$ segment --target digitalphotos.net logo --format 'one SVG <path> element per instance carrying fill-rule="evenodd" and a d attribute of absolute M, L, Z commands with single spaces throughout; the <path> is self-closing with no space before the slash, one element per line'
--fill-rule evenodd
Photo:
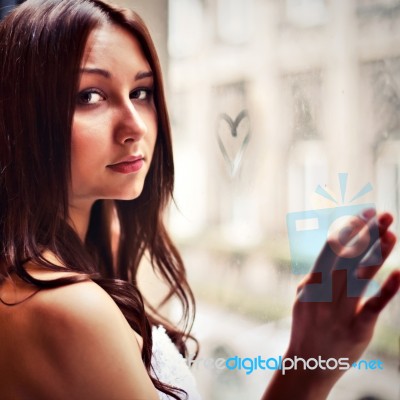
<path fill-rule="evenodd" d="M 324 359 L 323 357 L 319 356 L 315 358 L 309 358 L 305 359 L 301 357 L 294 356 L 294 358 L 284 357 L 264 357 L 260 355 L 256 357 L 241 357 L 236 355 L 228 358 L 197 358 L 189 357 L 186 361 L 188 366 L 193 370 L 204 368 L 208 370 L 218 370 L 241 371 L 250 376 L 254 371 L 262 372 L 267 370 L 272 371 L 280 370 L 284 376 L 289 370 L 348 370 L 352 368 L 356 370 L 365 370 L 378 371 L 384 369 L 384 364 L 380 359 L 372 360 L 361 359 L 356 362 L 351 363 L 347 357 L 337 359 L 333 358 Z"/>
<path fill-rule="evenodd" d="M 347 202 L 346 195 L 348 173 L 338 173 L 341 196 L 340 202 L 319 184 L 314 192 L 338 206 L 334 207 L 287 213 L 287 225 L 290 249 L 292 272 L 296 274 L 306 274 L 310 272 L 328 237 L 334 235 L 335 240 L 329 242 L 330 249 L 339 259 L 335 265 L 335 269 L 347 270 L 347 297 L 359 296 L 368 283 L 370 288 L 379 288 L 377 284 L 368 279 L 361 279 L 356 276 L 355 271 L 358 266 L 366 267 L 375 265 L 381 262 L 382 258 L 379 241 L 370 251 L 366 250 L 380 237 L 377 225 L 368 226 L 368 235 L 362 237 L 358 233 L 362 227 L 367 226 L 367 222 L 362 213 L 368 209 L 375 210 L 375 205 L 370 203 L 358 204 L 352 203 L 373 190 L 370 182 L 363 187 Z M 312 302 L 332 302 L 332 280 L 331 271 L 321 266 L 321 270 L 314 270 L 321 273 L 321 283 L 307 284 L 307 296 L 301 300 Z M 366 253 L 359 263 L 359 257 Z"/>

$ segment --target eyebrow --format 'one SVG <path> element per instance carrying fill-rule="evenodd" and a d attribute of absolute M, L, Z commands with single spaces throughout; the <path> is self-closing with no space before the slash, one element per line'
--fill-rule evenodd
<path fill-rule="evenodd" d="M 99 68 L 81 68 L 80 71 L 81 73 L 98 74 L 108 79 L 112 77 L 112 75 L 109 71 Z M 135 76 L 135 80 L 139 80 L 144 79 L 149 77 L 153 77 L 153 71 L 139 71 Z"/>
<path fill-rule="evenodd" d="M 153 71 L 141 71 L 136 74 L 135 79 L 136 80 L 144 79 L 150 77 L 152 78 L 153 76 Z"/>
<path fill-rule="evenodd" d="M 98 68 L 81 68 L 80 70 L 80 74 L 81 73 L 98 74 L 103 76 L 106 78 L 111 78 L 111 73 L 108 71 Z"/>

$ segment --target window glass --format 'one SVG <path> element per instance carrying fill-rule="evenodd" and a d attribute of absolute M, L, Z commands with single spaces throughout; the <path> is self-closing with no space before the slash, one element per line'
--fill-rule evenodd
<path fill-rule="evenodd" d="M 253 14 L 254 10 L 253 0 L 217 0 L 217 30 L 219 39 L 228 44 L 241 44 L 246 42 L 250 37 L 252 33 L 253 24 L 252 24 L 254 16 Z"/>
<path fill-rule="evenodd" d="M 195 191 L 201 218 L 197 221 L 195 206 L 184 217 L 198 227 L 195 235 L 179 241 L 199 304 L 198 321 L 195 327 L 203 344 L 202 357 L 208 359 L 218 355 L 252 357 L 262 354 L 273 357 L 284 353 L 289 336 L 291 308 L 297 284 L 305 275 L 293 269 L 293 240 L 302 241 L 302 229 L 309 228 L 306 222 L 299 231 L 291 232 L 287 222 L 292 213 L 320 210 L 327 213 L 336 207 L 354 209 L 368 204 L 394 212 L 396 221 L 400 220 L 400 145 L 399 125 L 400 49 L 400 5 L 396 0 L 366 1 L 293 0 L 277 1 L 210 0 L 204 3 L 203 24 L 208 27 L 216 26 L 216 35 L 208 35 L 200 53 L 181 59 L 170 59 L 170 83 L 172 98 L 185 92 L 184 130 L 179 130 L 179 142 L 187 144 L 174 155 L 181 168 L 183 164 L 187 180 L 177 184 L 177 191 L 182 194 L 177 207 L 197 203 L 192 199 Z M 394 302 L 381 317 L 374 340 L 365 356 L 372 358 L 384 354 L 390 362 L 375 380 L 360 374 L 356 379 L 340 380 L 329 398 L 343 400 L 343 392 L 355 399 L 378 394 L 389 399 L 398 396 L 398 348 L 400 316 L 399 303 Z M 199 365 L 195 370 L 205 398 L 220 399 L 259 398 L 271 373 L 217 370 Z M 381 281 L 398 263 L 399 257 L 394 253 L 377 280 Z M 399 234 L 399 225 L 397 221 L 393 228 Z M 171 216 L 170 225 L 174 226 L 175 216 Z M 310 253 L 320 250 L 310 246 Z"/>

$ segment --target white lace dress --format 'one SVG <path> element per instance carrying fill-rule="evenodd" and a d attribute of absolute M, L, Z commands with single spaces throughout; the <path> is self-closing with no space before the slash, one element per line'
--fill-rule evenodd
<path fill-rule="evenodd" d="M 182 355 L 179 352 L 167 334 L 164 327 L 160 326 L 158 327 L 153 327 L 152 332 L 153 343 L 152 364 L 155 373 L 161 382 L 180 388 L 186 391 L 188 395 L 188 400 L 201 400 L 201 397 L 198 392 L 195 379 Z M 171 396 L 166 395 L 165 393 L 159 392 L 159 400 L 174 400 Z"/>

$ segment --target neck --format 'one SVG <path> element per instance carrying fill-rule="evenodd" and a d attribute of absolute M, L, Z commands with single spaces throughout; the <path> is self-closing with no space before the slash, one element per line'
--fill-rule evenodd
<path fill-rule="evenodd" d="M 72 205 L 69 208 L 69 212 L 70 224 L 84 243 L 86 236 L 88 228 L 92 203 L 84 203 L 86 204 Z"/>

